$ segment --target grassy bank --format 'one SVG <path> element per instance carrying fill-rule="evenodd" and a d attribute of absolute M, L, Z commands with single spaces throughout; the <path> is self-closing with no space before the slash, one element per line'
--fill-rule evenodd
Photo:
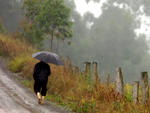
<path fill-rule="evenodd" d="M 131 93 L 128 93 L 131 89 L 130 85 L 126 85 L 126 93 L 125 97 L 116 94 L 113 87 L 114 87 L 113 84 L 109 86 L 105 84 L 101 84 L 98 82 L 91 82 L 90 78 L 81 73 L 73 73 L 72 70 L 71 66 L 67 63 L 65 63 L 65 66 L 57 66 L 50 64 L 51 66 L 52 74 L 49 78 L 48 89 L 48 94 L 46 98 L 50 101 L 56 103 L 60 105 L 69 107 L 72 111 L 80 113 L 149 113 L 150 111 L 148 106 L 150 105 L 148 102 L 148 105 L 136 104 L 132 103 L 131 98 L 132 98 Z M 34 64 L 38 62 L 39 61 L 34 59 L 30 56 L 37 51 L 33 46 L 25 41 L 18 38 L 6 35 L 0 35 L 0 55 L 4 57 L 7 57 L 9 60 L 8 66 L 11 71 L 17 73 L 21 73 L 20 76 L 24 77 L 24 81 L 22 83 L 28 87 L 32 87 L 32 76 Z"/>

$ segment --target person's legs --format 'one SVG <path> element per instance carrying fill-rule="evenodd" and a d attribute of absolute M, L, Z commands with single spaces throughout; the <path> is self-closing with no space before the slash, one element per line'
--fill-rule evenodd
<path fill-rule="evenodd" d="M 47 82 L 48 80 L 47 79 L 43 81 L 42 85 L 41 96 L 42 94 L 41 100 L 42 105 L 44 102 L 44 97 L 46 96 L 47 90 Z"/>
<path fill-rule="evenodd" d="M 40 93 L 41 89 L 42 85 L 41 87 L 41 82 L 37 80 L 35 80 L 34 87 L 34 92 L 36 93 L 38 100 L 39 105 L 41 102 L 41 94 Z"/>
<path fill-rule="evenodd" d="M 40 92 L 41 88 L 41 83 L 37 80 L 35 80 L 34 85 L 34 91 L 36 95 L 38 92 Z"/>
<path fill-rule="evenodd" d="M 42 87 L 41 94 L 42 96 L 46 96 L 47 90 L 47 82 L 48 80 L 47 79 L 42 82 Z"/>

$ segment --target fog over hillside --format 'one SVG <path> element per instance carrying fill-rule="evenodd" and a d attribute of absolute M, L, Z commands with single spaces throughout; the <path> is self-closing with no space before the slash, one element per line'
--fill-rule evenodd
<path fill-rule="evenodd" d="M 16 31 L 17 28 L 19 23 L 20 23 L 23 17 L 22 4 L 22 0 L 0 0 L 0 18 L 4 24 L 7 29 L 12 32 L 15 31 Z"/>

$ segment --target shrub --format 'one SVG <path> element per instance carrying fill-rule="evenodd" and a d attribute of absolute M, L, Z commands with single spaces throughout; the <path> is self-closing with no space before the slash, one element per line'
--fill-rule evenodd
<path fill-rule="evenodd" d="M 25 62 L 27 62 L 29 58 L 29 56 L 23 54 L 19 56 L 13 58 L 11 62 L 10 60 L 10 63 L 7 65 L 9 65 L 9 69 L 12 71 L 16 73 L 16 72 L 20 72 L 24 71 L 22 70 L 25 64 Z"/>

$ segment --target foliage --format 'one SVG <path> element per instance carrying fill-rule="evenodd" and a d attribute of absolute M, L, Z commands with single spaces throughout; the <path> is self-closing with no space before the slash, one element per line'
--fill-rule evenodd
<path fill-rule="evenodd" d="M 21 83 L 25 85 L 26 87 L 31 88 L 33 84 L 31 81 L 27 80 L 21 80 Z"/>
<path fill-rule="evenodd" d="M 36 39 L 40 38 L 42 41 L 42 38 L 41 37 L 46 34 L 51 36 L 51 41 L 55 37 L 63 39 L 67 38 L 72 36 L 72 32 L 71 29 L 72 23 L 70 20 L 70 9 L 66 7 L 63 0 L 43 0 L 45 1 L 39 0 L 26 0 L 24 3 L 24 7 L 26 11 L 26 16 L 28 19 L 30 23 L 26 30 L 24 30 L 24 34 L 27 31 L 27 35 L 34 37 L 36 37 L 31 40 L 38 38 Z M 51 50 L 52 48 L 52 42 L 51 44 Z"/>
<path fill-rule="evenodd" d="M 1 35 L 0 33 L 0 48 L 1 46 L 0 50 L 1 56 L 5 57 L 6 58 L 11 59 L 11 60 L 8 65 L 9 69 L 14 72 L 21 72 L 28 73 L 26 72 L 32 73 L 32 68 L 34 67 L 30 67 L 26 64 L 28 64 L 28 62 L 32 61 L 32 57 L 31 56 L 34 51 L 35 53 L 35 50 L 30 44 L 23 40 L 20 39 L 22 39 L 21 37 L 11 36 L 11 37 L 8 35 Z M 31 79 L 31 75 L 29 75 L 28 78 Z M 24 75 L 26 76 L 29 74 Z"/>
<path fill-rule="evenodd" d="M 42 43 L 41 43 L 43 39 L 42 34 L 43 36 L 43 33 L 40 28 L 36 26 L 35 21 L 36 16 L 39 14 L 40 10 L 40 6 L 42 2 L 42 0 L 26 0 L 24 1 L 24 5 L 23 7 L 25 10 L 25 14 L 26 18 L 22 21 L 21 26 L 23 28 L 23 32 L 22 33 L 25 38 L 27 38 L 28 41 L 33 44 L 37 46 L 37 47 L 41 47 Z"/>
<path fill-rule="evenodd" d="M 9 65 L 11 71 L 16 72 L 21 72 L 24 65 L 24 61 L 25 62 L 28 60 L 23 57 L 18 57 L 20 58 L 16 57 L 15 56 L 14 60 L 11 61 Z"/>
<path fill-rule="evenodd" d="M 126 84 L 124 90 L 125 88 L 125 94 L 126 100 L 131 102 L 133 97 L 132 96 L 132 88 L 133 88 L 130 84 Z"/>
<path fill-rule="evenodd" d="M 43 36 L 42 37 L 42 32 L 39 28 L 35 27 L 35 25 L 28 22 L 28 20 L 24 20 L 21 24 L 22 28 L 23 28 L 23 32 L 22 33 L 23 37 L 27 38 L 25 39 L 27 40 L 34 45 L 36 45 L 36 47 L 41 48 L 42 44 Z"/>
<path fill-rule="evenodd" d="M 32 45 L 28 43 L 24 40 L 21 40 L 21 38 L 14 37 L 9 35 L 4 35 L 0 34 L 0 50 L 2 54 L 2 56 L 14 58 L 12 57 L 17 56 L 21 54 L 22 53 L 32 53 L 34 50 L 35 52 L 35 50 Z"/>

